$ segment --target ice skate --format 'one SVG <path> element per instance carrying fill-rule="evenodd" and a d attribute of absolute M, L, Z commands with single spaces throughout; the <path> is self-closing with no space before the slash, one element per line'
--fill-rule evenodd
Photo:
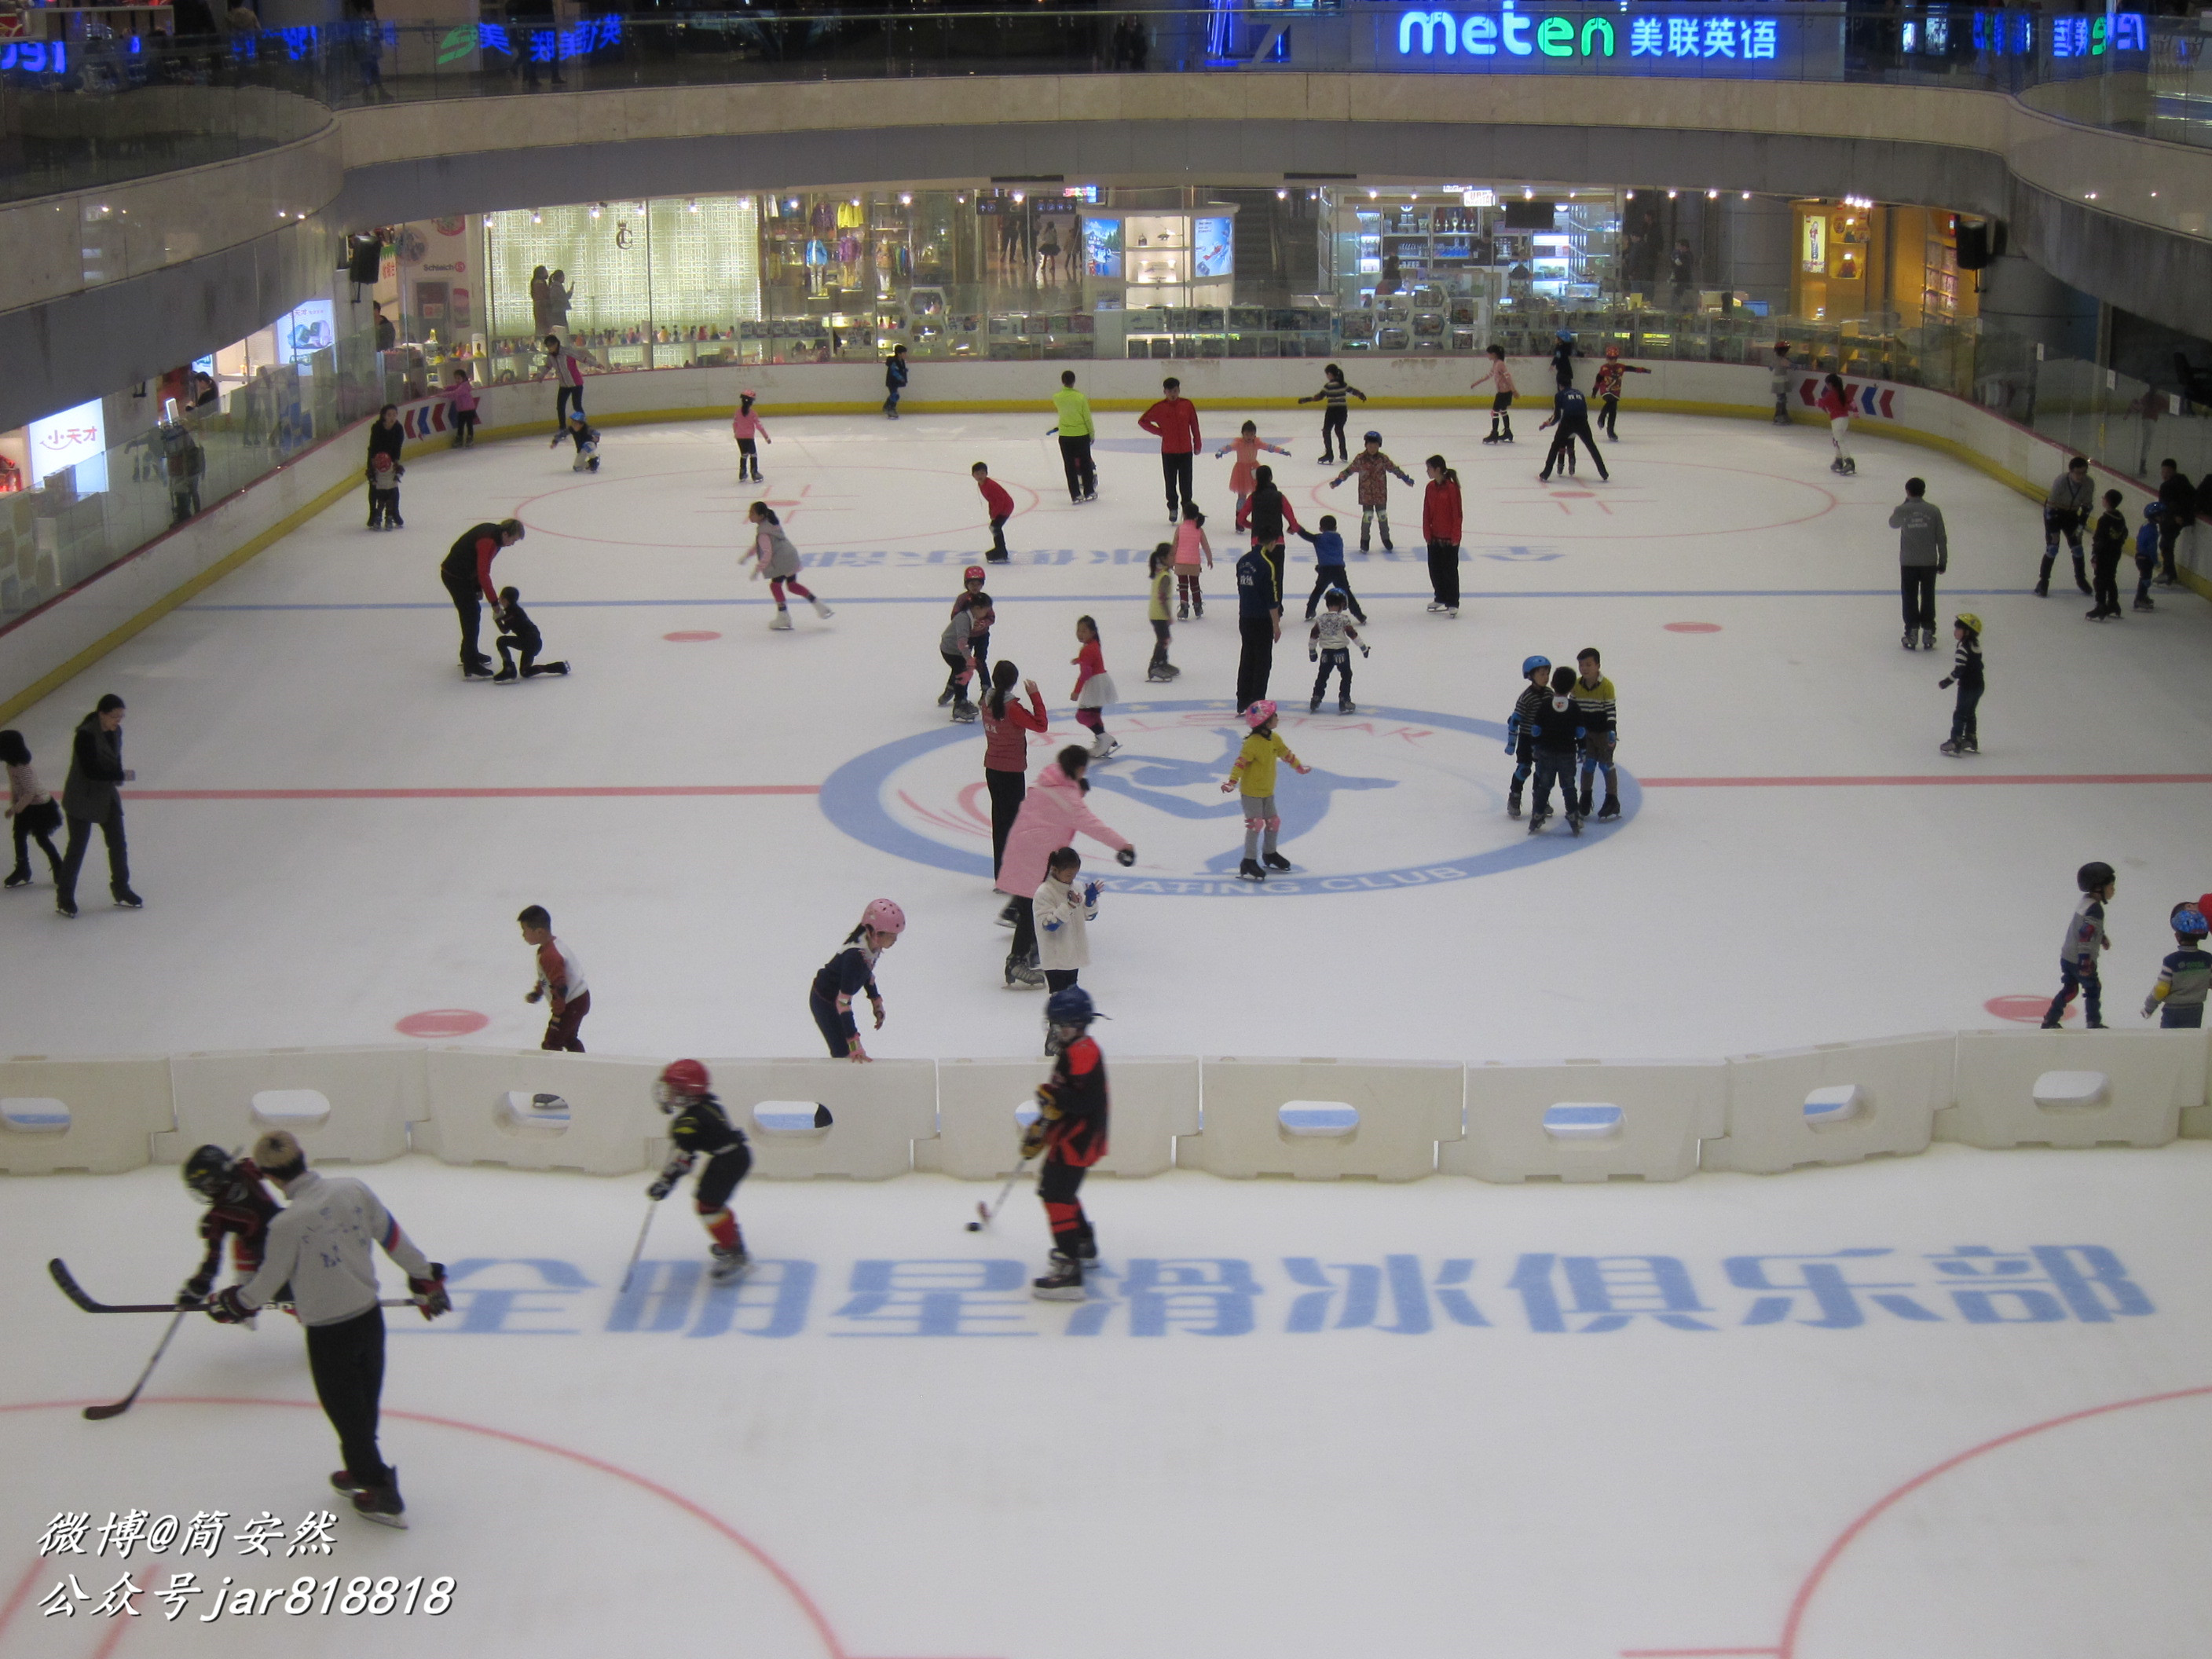
<path fill-rule="evenodd" d="M 1357 704 L 1347 698 L 1340 699 L 1336 712 L 1341 716 L 1355 714 L 1358 712 Z"/>
<path fill-rule="evenodd" d="M 1079 1301 L 1085 1299 L 1083 1267 L 1076 1259 L 1056 1250 L 1051 1254 L 1049 1269 L 1046 1274 L 1032 1280 L 1032 1295 L 1036 1299 L 1055 1301 Z"/>
<path fill-rule="evenodd" d="M 1248 858 L 1241 861 L 1237 878 L 1263 883 L 1267 878 L 1267 871 L 1258 860 Z"/>
<path fill-rule="evenodd" d="M 1186 601 L 1179 604 L 1176 614 L 1177 621 L 1186 621 L 1189 619 L 1191 614 L 1189 604 Z"/>
<path fill-rule="evenodd" d="M 1028 958 L 1010 954 L 1005 961 L 1005 984 L 1010 988 L 1026 989 L 1041 988 L 1047 983 L 1042 970 Z"/>
<path fill-rule="evenodd" d="M 937 700 L 937 706 L 942 708 L 950 706 L 953 701 L 956 694 L 956 687 L 948 684 Z"/>
<path fill-rule="evenodd" d="M 2147 598 L 2136 599 L 2132 604 L 2131 610 L 2136 612 L 2154 611 L 2156 608 L 2154 601 Z"/>
<path fill-rule="evenodd" d="M 1193 601 L 1193 616 L 1198 619 L 1202 619 L 1204 613 L 1204 604 L 1202 597 L 1195 597 Z"/>
<path fill-rule="evenodd" d="M 1090 751 L 1093 760 L 1105 760 L 1121 747 L 1118 739 L 1101 732 L 1095 741 Z"/>
<path fill-rule="evenodd" d="M 368 1490 L 367 1483 L 351 1474 L 349 1470 L 340 1469 L 331 1473 L 329 1477 L 329 1484 L 333 1489 L 351 1498 L 355 1494 Z"/>
<path fill-rule="evenodd" d="M 997 925 L 1009 929 L 1016 927 L 1018 922 L 1017 901 L 1010 898 L 1001 908 L 995 919 Z"/>
<path fill-rule="evenodd" d="M 492 676 L 494 684 L 505 684 L 516 682 L 520 678 L 518 671 L 510 664 L 503 667 Z"/>
<path fill-rule="evenodd" d="M 1570 803 L 1570 814 L 1586 817 L 1590 815 L 1592 808 L 1592 797 L 1589 790 L 1584 787 L 1575 800 Z"/>
<path fill-rule="evenodd" d="M 352 1492 L 352 1504 L 356 1513 L 367 1520 L 398 1529 L 407 1529 L 404 1504 L 397 1484 L 396 1469 L 388 1470 L 385 1485 L 378 1486 L 363 1486 Z"/>
<path fill-rule="evenodd" d="M 2 884 L 9 889 L 27 886 L 33 878 L 28 867 L 12 871 Z"/>
<path fill-rule="evenodd" d="M 716 1284 L 729 1284 L 741 1278 L 752 1267 L 752 1259 L 741 1244 L 731 1247 L 718 1245 L 712 1247 L 709 1276 Z"/>
<path fill-rule="evenodd" d="M 537 672 L 540 674 L 565 678 L 570 673 L 570 665 L 563 659 L 539 665 Z"/>
<path fill-rule="evenodd" d="M 1907 629 L 1902 637 L 1902 648 L 1907 651 L 1913 651 L 1918 648 L 1917 630 Z"/>
<path fill-rule="evenodd" d="M 979 714 L 978 706 L 963 697 L 953 704 L 950 719 L 954 723 L 972 723 L 977 720 Z"/>
<path fill-rule="evenodd" d="M 1448 619 L 1457 619 L 1460 611 L 1456 606 L 1445 606 L 1443 612 Z"/>
<path fill-rule="evenodd" d="M 465 679 L 489 679 L 493 678 L 493 672 L 488 662 L 463 664 L 462 671 Z"/>
<path fill-rule="evenodd" d="M 1567 815 L 1566 820 L 1572 836 L 1578 837 L 1582 834 L 1584 817 L 1580 812 L 1571 812 Z"/>
<path fill-rule="evenodd" d="M 79 915 L 78 908 L 73 901 L 58 897 L 55 907 L 57 914 L 66 919 L 76 920 Z"/>
<path fill-rule="evenodd" d="M 595 473 L 600 470 L 600 459 L 595 455 L 588 459 L 587 469 L 590 472 Z"/>
<path fill-rule="evenodd" d="M 1309 710 L 1310 714 L 1317 713 L 1320 708 L 1322 700 L 1322 695 L 1316 691 L 1310 699 Z"/>
<path fill-rule="evenodd" d="M 1946 756 L 1956 757 L 1964 753 L 1960 744 L 1953 740 L 1947 740 L 1939 745 L 1939 752 Z"/>
<path fill-rule="evenodd" d="M 118 908 L 137 910 L 144 908 L 144 900 L 133 890 L 126 887 L 112 891 L 112 896 L 114 905 Z"/>
<path fill-rule="evenodd" d="M 1848 477 L 1856 477 L 1856 461 L 1854 458 L 1846 458 L 1844 463 L 1843 469 L 1844 475 Z"/>
<path fill-rule="evenodd" d="M 1620 809 L 1617 798 L 1609 795 L 1602 804 L 1596 815 L 1599 821 L 1615 819 L 1620 816 Z"/>
<path fill-rule="evenodd" d="M 779 608 L 768 627 L 773 631 L 790 631 L 793 628 L 793 623 L 787 610 Z"/>
<path fill-rule="evenodd" d="M 1547 809 L 1538 809 L 1531 812 L 1527 833 L 1531 836 L 1540 833 L 1553 814 Z"/>
<path fill-rule="evenodd" d="M 1493 432 L 1480 440 L 1481 444 L 1487 445 L 1496 444 L 1501 441 L 1498 434 Z"/>
<path fill-rule="evenodd" d="M 1292 868 L 1291 862 L 1278 852 L 1270 851 L 1263 854 L 1262 863 L 1270 870 L 1287 872 Z"/>
<path fill-rule="evenodd" d="M 835 613 L 826 603 L 817 598 L 811 601 L 817 618 L 827 620 Z"/>
<path fill-rule="evenodd" d="M 1507 804 L 1507 811 L 1510 820 L 1518 821 L 1522 817 L 1522 797 L 1517 789 L 1510 791 Z"/>
<path fill-rule="evenodd" d="M 1965 740 L 1962 744 L 1963 752 L 1969 755 L 1978 756 L 1980 752 L 1978 738 L 1971 738 Z"/>
<path fill-rule="evenodd" d="M 1147 681 L 1156 683 L 1171 683 L 1179 677 L 1180 669 L 1170 664 L 1161 664 L 1148 669 Z"/>
<path fill-rule="evenodd" d="M 1440 614 L 1447 609 L 1441 601 L 1433 600 L 1425 606 L 1425 611 L 1431 614 Z"/>

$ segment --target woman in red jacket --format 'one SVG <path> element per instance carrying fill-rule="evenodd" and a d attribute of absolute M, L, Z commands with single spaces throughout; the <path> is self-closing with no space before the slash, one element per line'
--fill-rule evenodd
<path fill-rule="evenodd" d="M 1422 525 L 1428 551 L 1429 568 L 1435 596 L 1426 610 L 1456 618 L 1460 599 L 1460 546 L 1462 532 L 1462 507 L 1458 477 L 1442 455 L 1431 455 L 1426 461 L 1428 480 L 1423 503 Z"/>
<path fill-rule="evenodd" d="M 1844 476 L 1856 475 L 1856 463 L 1847 447 L 1850 404 L 1850 394 L 1839 374 L 1828 373 L 1817 400 L 1819 407 L 1828 416 L 1834 454 L 1830 471 Z"/>
<path fill-rule="evenodd" d="M 990 690 L 981 702 L 981 720 L 985 738 L 984 773 L 990 801 L 994 881 L 1003 863 L 1006 844 L 1026 792 L 1026 744 L 1030 732 L 1043 735 L 1049 725 L 1038 686 L 1033 680 L 1022 683 L 1030 703 L 1026 708 L 1008 696 L 1020 678 L 1017 665 L 1003 659 L 993 667 Z M 1013 926 L 1014 907 L 1010 900 L 1000 919 L 1006 925 Z"/>

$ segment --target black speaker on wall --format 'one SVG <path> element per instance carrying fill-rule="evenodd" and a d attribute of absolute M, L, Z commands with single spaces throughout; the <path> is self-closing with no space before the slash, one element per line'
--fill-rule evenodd
<path fill-rule="evenodd" d="M 350 240 L 347 268 L 349 280 L 354 283 L 366 286 L 374 284 L 379 280 L 383 247 L 381 238 L 371 236 L 356 236 Z"/>
<path fill-rule="evenodd" d="M 1551 230 L 1555 223 L 1556 204 L 1547 200 L 1508 200 L 1503 204 L 1503 222 L 1507 228 L 1522 230 Z"/>
<path fill-rule="evenodd" d="M 2002 221 L 1990 220 L 1973 224 L 1960 222 L 1956 230 L 1956 263 L 1961 270 L 1979 270 L 1990 266 L 2007 252 L 2006 228 Z"/>

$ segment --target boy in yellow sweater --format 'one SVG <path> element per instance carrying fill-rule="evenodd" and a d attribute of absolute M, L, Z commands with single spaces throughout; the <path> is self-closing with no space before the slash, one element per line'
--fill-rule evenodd
<path fill-rule="evenodd" d="M 1251 732 L 1243 744 L 1229 779 L 1221 785 L 1223 793 L 1241 792 L 1246 835 L 1238 878 L 1265 882 L 1268 868 L 1287 872 L 1293 866 L 1276 850 L 1280 823 L 1274 800 L 1278 759 L 1287 762 L 1301 775 L 1312 770 L 1294 755 L 1276 729 L 1277 706 L 1263 699 L 1249 706 L 1243 712 Z"/>

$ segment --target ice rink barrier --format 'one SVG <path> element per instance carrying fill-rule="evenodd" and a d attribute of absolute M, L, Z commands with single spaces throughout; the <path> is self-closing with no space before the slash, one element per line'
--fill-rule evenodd
<path fill-rule="evenodd" d="M 2088 1030 L 1966 1031 L 1958 1035 L 1956 1103 L 1936 1117 L 1935 1138 L 1990 1149 L 2031 1146 L 2081 1148 L 2106 1145 L 2156 1147 L 2177 1139 L 2182 1112 L 2206 1103 L 2208 1036 L 2204 1030 Z"/>
<path fill-rule="evenodd" d="M 522 1169 L 571 1170 L 599 1175 L 630 1174 L 647 1167 L 649 1143 L 665 1131 L 651 1091 L 661 1068 L 657 1062 L 531 1050 L 436 1047 L 423 1052 L 428 1117 L 413 1127 L 413 1147 L 452 1164 L 492 1164 Z M 566 1104 L 566 1114 L 537 1104 L 541 1095 Z"/>
<path fill-rule="evenodd" d="M 1386 1181 L 1411 1181 L 1435 1172 L 1438 1144 L 1459 1139 L 1465 1070 L 1459 1062 L 1220 1057 L 1201 1061 L 1202 1112 L 1199 1133 L 1176 1140 L 1176 1164 L 1235 1179 L 1277 1175 L 1316 1181 L 1363 1176 Z"/>
<path fill-rule="evenodd" d="M 1850 1163 L 1880 1155 L 1909 1155 L 1925 1151 L 1932 1137 L 1935 1113 L 1952 1107 L 1957 1037 L 1954 1033 L 1935 1033 L 1731 1057 L 1725 1064 L 1725 1133 L 1704 1141 L 1699 1161 L 1705 1170 L 1778 1174 L 1800 1166 Z"/>
<path fill-rule="evenodd" d="M 881 1060 L 866 1064 L 820 1058 L 776 1060 L 707 1059 L 714 1091 L 733 1123 L 750 1138 L 754 1178 L 801 1179 L 830 1176 L 875 1181 L 904 1174 L 915 1168 L 915 1145 L 937 1135 L 937 1063 L 928 1060 Z M 666 1141 L 654 1141 L 655 1160 L 665 1155 Z"/>
<path fill-rule="evenodd" d="M 1727 1106 L 1726 1066 L 1720 1061 L 1614 1062 L 1573 1060 L 1545 1064 L 1477 1063 L 1467 1067 L 1465 1138 L 1440 1150 L 1439 1170 L 1498 1183 L 1548 1179 L 1587 1182 L 1615 1179 L 1680 1180 L 1698 1170 L 1701 1141 L 1724 1133 Z"/>
<path fill-rule="evenodd" d="M 411 1044 L 364 1048 L 206 1052 L 173 1055 L 169 1061 L 174 1130 L 154 1137 L 153 1161 L 180 1164 L 199 1145 L 212 1144 L 230 1151 L 246 1151 L 261 1133 L 280 1127 L 296 1134 L 311 1163 L 374 1164 L 401 1157 L 410 1148 L 410 1125 L 428 1116 L 423 1050 Z"/>
<path fill-rule="evenodd" d="M 151 1162 L 153 1138 L 173 1128 L 169 1062 L 166 1057 L 75 1059 L 20 1056 L 0 1062 L 0 1173 L 28 1175 L 70 1171 L 120 1174 Z"/>
<path fill-rule="evenodd" d="M 1033 1105 L 1036 1085 L 1050 1073 L 1052 1061 L 1040 1060 L 961 1060 L 940 1061 L 938 1069 L 938 1131 L 936 1139 L 916 1141 L 914 1166 L 966 1179 L 1002 1179 L 1017 1167 L 1020 1133 L 1018 1113 Z M 1110 1059 L 1109 1154 L 1094 1167 L 1095 1173 L 1136 1178 L 1164 1173 L 1175 1164 L 1178 1137 L 1195 1136 L 1200 1129 L 1200 1062 L 1195 1059 Z"/>

